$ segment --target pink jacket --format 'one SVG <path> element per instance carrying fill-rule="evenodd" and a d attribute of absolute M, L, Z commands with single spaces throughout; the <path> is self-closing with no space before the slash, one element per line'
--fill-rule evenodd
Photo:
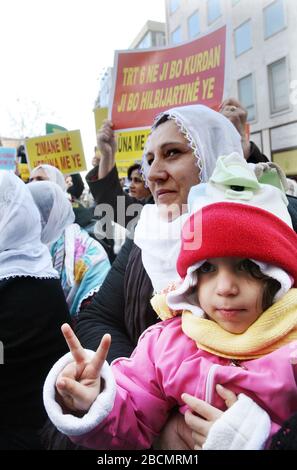
<path fill-rule="evenodd" d="M 281 424 L 297 410 L 296 367 L 290 363 L 289 355 L 292 350 L 289 345 L 281 348 L 261 358 L 242 362 L 239 366 L 234 365 L 231 360 L 219 357 L 197 348 L 196 344 L 182 332 L 180 316 L 157 324 L 146 330 L 140 339 L 138 346 L 130 358 L 120 358 L 113 362 L 112 368 L 117 384 L 117 390 L 113 408 L 109 415 L 91 432 L 73 439 L 83 445 L 98 449 L 149 449 L 155 436 L 159 434 L 166 421 L 172 408 L 177 407 L 182 414 L 186 408 L 181 399 L 181 393 L 186 392 L 206 401 L 222 410 L 226 409 L 225 404 L 215 391 L 215 384 L 223 384 L 237 394 L 244 393 L 266 410 L 272 420 L 271 435 L 275 433 Z"/>

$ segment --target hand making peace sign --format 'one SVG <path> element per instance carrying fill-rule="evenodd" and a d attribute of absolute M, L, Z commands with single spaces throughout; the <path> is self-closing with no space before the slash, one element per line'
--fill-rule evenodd
<path fill-rule="evenodd" d="M 111 342 L 111 338 L 109 334 L 104 335 L 96 352 L 92 359 L 90 359 L 71 328 L 68 324 L 64 324 L 61 328 L 65 339 L 73 356 L 74 361 L 67 365 L 59 375 L 56 382 L 56 387 L 59 397 L 59 401 L 64 408 L 73 411 L 88 411 L 90 407 L 97 397 L 101 390 L 101 382 L 100 373 L 108 352 Z"/>

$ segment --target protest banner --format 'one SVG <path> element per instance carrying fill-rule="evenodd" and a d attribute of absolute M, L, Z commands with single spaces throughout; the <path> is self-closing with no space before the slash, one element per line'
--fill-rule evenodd
<path fill-rule="evenodd" d="M 151 125 L 155 116 L 160 112 L 172 107 L 199 103 L 215 108 L 220 104 L 223 98 L 225 79 L 226 26 L 193 41 L 177 46 L 144 51 L 140 50 L 120 51 L 115 53 L 114 76 L 114 82 L 109 117 L 112 121 L 116 130 L 139 128 L 144 128 Z"/>
<path fill-rule="evenodd" d="M 134 129 L 133 131 L 119 132 L 115 134 L 117 145 L 117 150 L 115 156 L 116 164 L 118 171 L 120 177 L 126 177 L 128 168 L 136 162 L 141 160 L 146 139 L 149 133 L 149 129 L 139 129 L 141 130 Z M 108 118 L 108 108 L 95 108 L 94 111 L 96 134 L 97 134 L 102 125 L 104 120 Z"/>
<path fill-rule="evenodd" d="M 92 111 L 94 112 L 95 124 L 96 136 L 98 132 L 102 125 L 104 120 L 108 118 L 108 108 L 104 107 L 105 108 L 96 108 Z"/>
<path fill-rule="evenodd" d="M 86 166 L 80 132 L 78 129 L 74 131 L 64 132 L 49 134 L 45 136 L 28 139 L 26 140 L 25 144 L 27 159 L 30 169 L 31 170 L 41 164 L 47 164 L 57 167 L 63 174 L 72 174 L 87 170 Z"/>
<path fill-rule="evenodd" d="M 126 177 L 129 166 L 133 165 L 136 161 L 140 162 L 142 157 L 144 146 L 148 135 L 151 129 L 147 129 L 139 130 L 138 129 L 133 131 L 117 132 L 116 134 L 117 150 L 115 158 L 116 158 L 116 163 L 120 178 L 121 177 Z"/>
<path fill-rule="evenodd" d="M 16 148 L 4 147 L 0 147 L 0 170 L 13 170 L 13 172 L 16 168 Z"/>

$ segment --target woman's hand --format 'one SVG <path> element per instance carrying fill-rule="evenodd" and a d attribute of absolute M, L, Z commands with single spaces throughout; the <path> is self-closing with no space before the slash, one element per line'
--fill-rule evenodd
<path fill-rule="evenodd" d="M 186 393 L 182 394 L 182 400 L 187 404 L 190 409 L 185 412 L 185 421 L 191 430 L 194 443 L 194 450 L 201 450 L 203 445 L 207 438 L 210 429 L 214 422 L 222 416 L 223 412 L 204 401 Z M 216 385 L 216 390 L 218 394 L 225 402 L 227 407 L 229 408 L 236 402 L 237 398 L 233 392 L 220 385 Z"/>
<path fill-rule="evenodd" d="M 99 179 L 103 178 L 111 171 L 115 164 L 116 141 L 113 129 L 113 125 L 111 121 L 105 120 L 97 135 L 97 146 L 101 154 L 99 165 L 98 177 Z"/>
<path fill-rule="evenodd" d="M 176 411 L 172 412 L 170 417 L 163 428 L 159 436 L 155 440 L 153 446 L 154 450 L 193 450 L 194 446 L 194 442 L 192 436 L 192 430 L 188 427 L 182 414 Z"/>
<path fill-rule="evenodd" d="M 61 329 L 75 361 L 67 365 L 59 375 L 56 382 L 56 387 L 58 395 L 58 400 L 63 408 L 69 410 L 76 412 L 87 412 L 92 404 L 95 400 L 100 392 L 101 388 L 101 382 L 100 373 L 109 349 L 111 341 L 110 335 L 104 335 L 94 356 L 90 361 L 87 356 L 78 339 L 71 328 L 68 324 L 64 324 Z"/>
<path fill-rule="evenodd" d="M 241 138 L 242 147 L 245 159 L 248 160 L 250 153 L 250 143 L 247 137 L 247 116 L 248 114 L 246 109 L 242 105 L 239 101 L 234 98 L 229 98 L 224 101 L 220 106 L 219 112 L 221 113 L 230 120 L 240 134 Z"/>

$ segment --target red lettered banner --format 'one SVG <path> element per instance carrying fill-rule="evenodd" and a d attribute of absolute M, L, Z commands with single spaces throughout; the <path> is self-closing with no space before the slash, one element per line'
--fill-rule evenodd
<path fill-rule="evenodd" d="M 183 106 L 189 104 L 204 104 L 213 108 L 217 107 L 223 99 L 225 72 L 226 25 L 214 32 L 183 45 L 157 50 L 116 52 L 115 59 L 115 74 L 113 94 L 113 99 L 110 116 L 115 129 L 125 129 L 146 127 L 151 125 L 155 116 L 160 112 L 172 107 Z"/>

